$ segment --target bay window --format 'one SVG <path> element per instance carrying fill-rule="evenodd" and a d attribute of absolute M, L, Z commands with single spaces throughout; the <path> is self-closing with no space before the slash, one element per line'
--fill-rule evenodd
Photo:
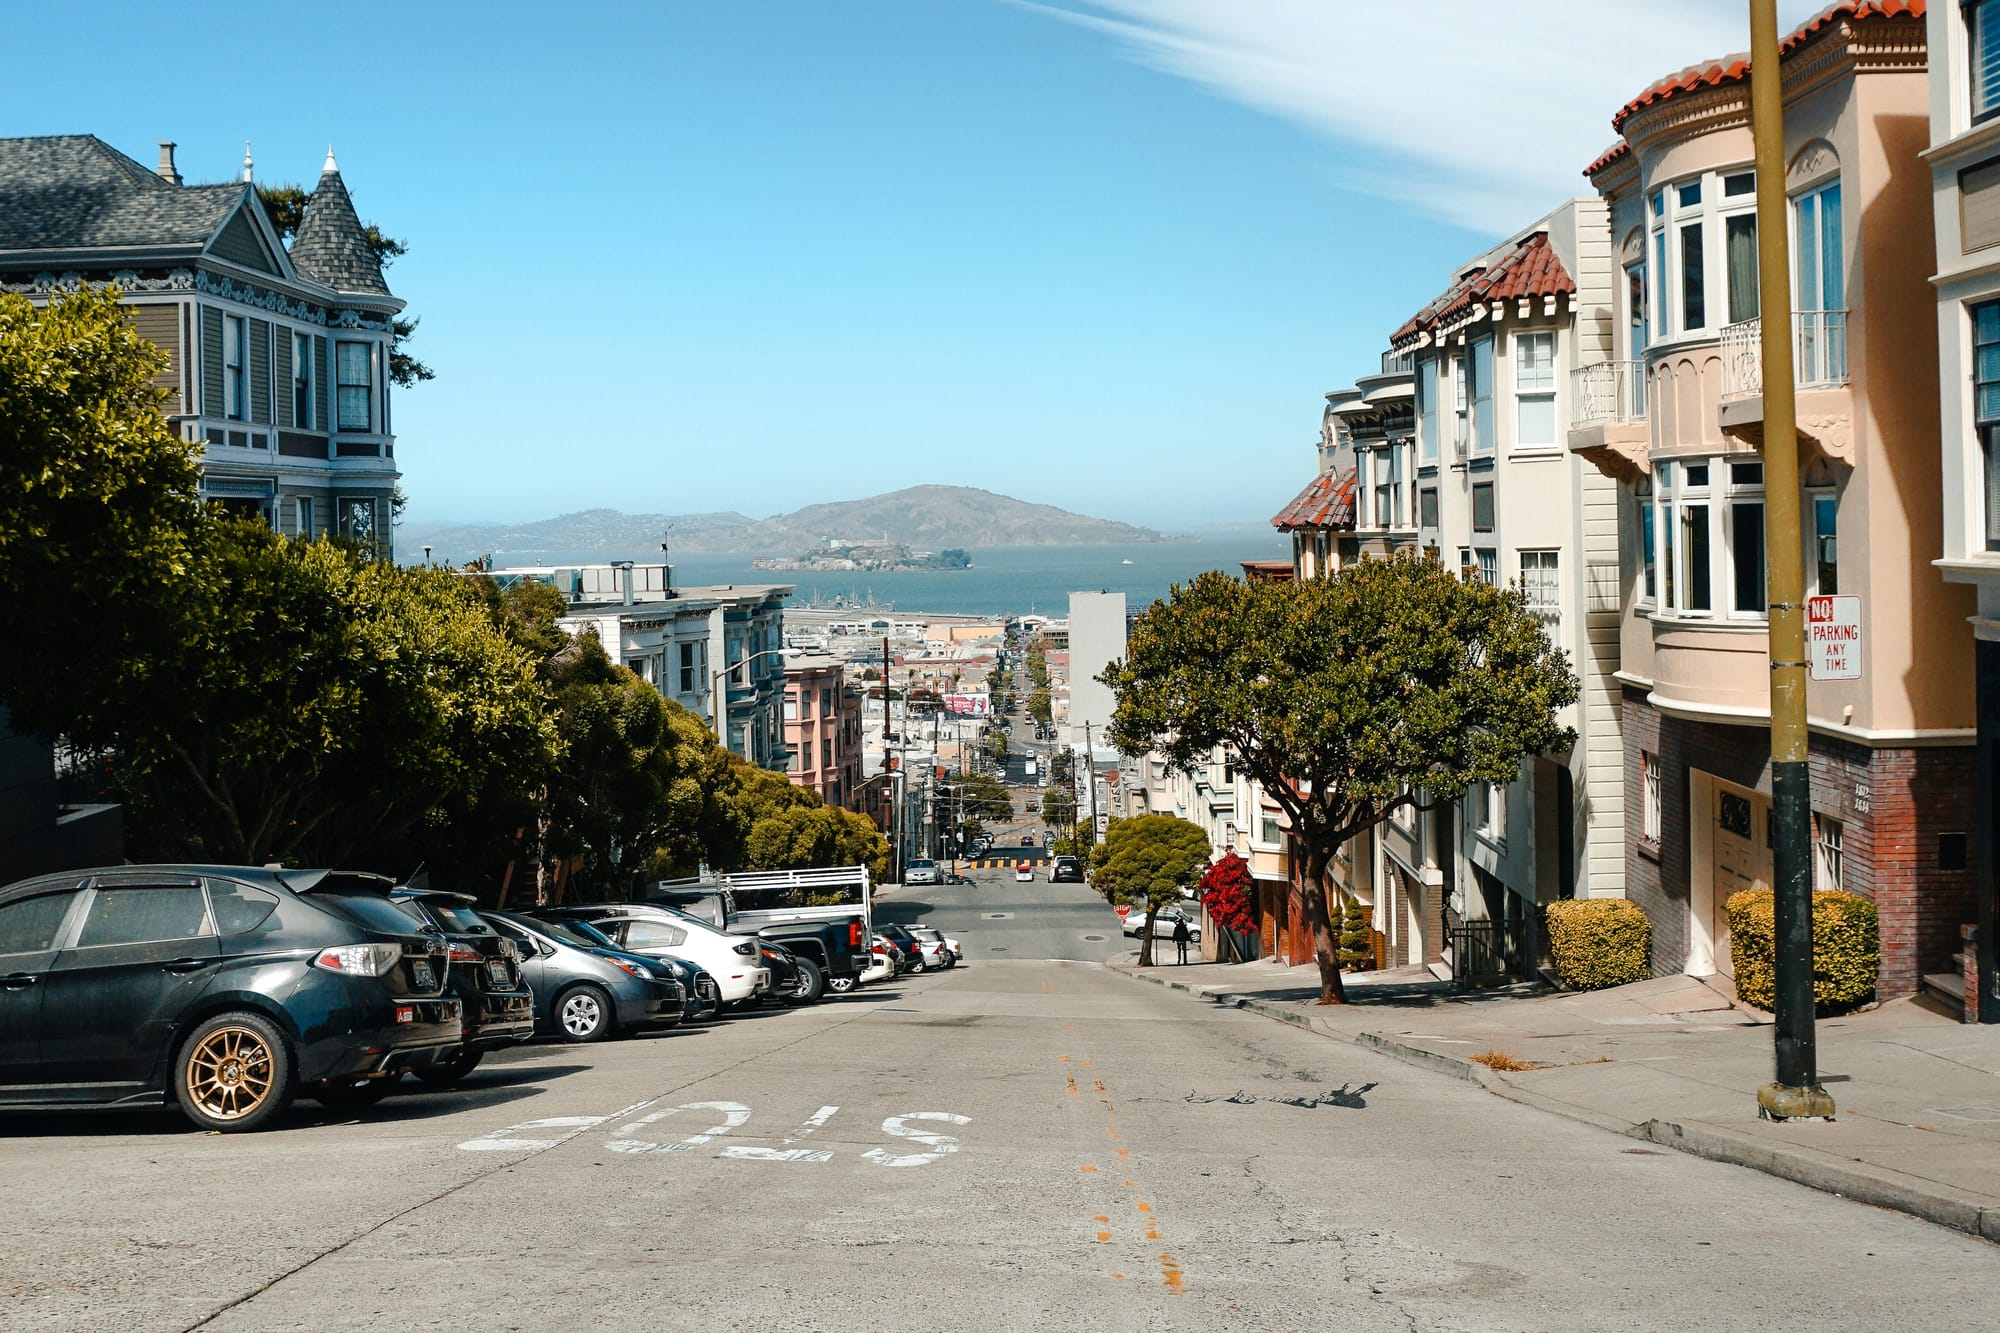
<path fill-rule="evenodd" d="M 1557 444 L 1554 358 L 1555 336 L 1551 330 L 1517 335 L 1514 341 L 1516 420 L 1515 445 L 1522 448 L 1552 448 Z"/>
<path fill-rule="evenodd" d="M 1983 458 L 1985 550 L 2000 551 L 2000 301 L 1991 301 L 1971 306 L 1973 341 L 1973 416 Z"/>
<path fill-rule="evenodd" d="M 1641 498 L 1641 600 L 1656 599 L 1657 611 L 1669 615 L 1762 620 L 1766 614 L 1765 507 L 1763 464 L 1753 459 L 1719 458 L 1660 462 L 1652 496 Z"/>
<path fill-rule="evenodd" d="M 1650 276 L 1639 265 L 1627 270 L 1628 282 L 1651 277 L 1652 339 L 1656 341 L 1680 334 L 1695 333 L 1756 318 L 1759 310 L 1754 170 L 1706 174 L 1654 190 L 1648 198 Z M 1645 331 L 1645 294 L 1636 290 L 1628 296 L 1627 315 L 1631 326 L 1630 355 L 1637 360 Z"/>

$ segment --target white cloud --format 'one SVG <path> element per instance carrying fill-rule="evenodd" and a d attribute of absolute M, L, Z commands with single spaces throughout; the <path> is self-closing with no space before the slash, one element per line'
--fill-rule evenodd
<path fill-rule="evenodd" d="M 1614 138 L 1609 119 L 1622 104 L 1662 75 L 1748 47 L 1746 0 L 1540 0 L 1511 4 L 1470 0 L 1011 0 L 1018 5 L 1103 33 L 1125 57 L 1200 85 L 1215 94 L 1305 126 L 1396 175 L 1343 170 L 1342 178 L 1365 190 L 1484 233 L 1508 230 L 1589 188 L 1579 172 Z M 1780 0 L 1781 32 L 1812 16 L 1825 0 Z"/>

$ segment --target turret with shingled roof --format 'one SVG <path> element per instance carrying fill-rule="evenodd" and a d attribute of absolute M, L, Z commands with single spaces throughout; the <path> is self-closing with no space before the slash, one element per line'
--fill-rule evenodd
<path fill-rule="evenodd" d="M 391 295 L 383 276 L 379 256 L 368 238 L 340 174 L 334 152 L 330 144 L 320 179 L 306 206 L 290 248 L 291 259 L 300 274 L 346 295 L 385 296 Z"/>

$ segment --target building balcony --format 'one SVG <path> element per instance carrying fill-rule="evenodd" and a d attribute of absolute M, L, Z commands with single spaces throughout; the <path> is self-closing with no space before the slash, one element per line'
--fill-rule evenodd
<path fill-rule="evenodd" d="M 1853 407 L 1848 368 L 1848 310 L 1810 310 L 1794 312 L 1793 348 L 1798 432 L 1801 444 L 1823 456 L 1851 465 L 1853 461 Z M 1764 414 L 1761 318 L 1725 326 L 1721 336 L 1722 376 L 1719 423 L 1723 432 L 1761 448 Z"/>
<path fill-rule="evenodd" d="M 1567 436 L 1569 449 L 1615 480 L 1630 481 L 1649 471 L 1645 368 L 1637 361 L 1607 361 L 1581 367 L 1572 372 L 1572 420 Z"/>
<path fill-rule="evenodd" d="M 1769 666 L 1768 627 L 1766 622 L 1653 616 L 1649 618 L 1653 644 L 1651 671 L 1653 705 L 1663 711 L 1743 724 L 1765 723 L 1769 716 Z"/>

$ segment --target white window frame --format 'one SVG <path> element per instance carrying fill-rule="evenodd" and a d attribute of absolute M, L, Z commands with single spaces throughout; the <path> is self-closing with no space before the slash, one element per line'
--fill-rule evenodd
<path fill-rule="evenodd" d="M 1474 787 L 1475 798 L 1474 817 L 1475 832 L 1490 842 L 1499 843 L 1505 839 L 1507 786 L 1496 783 L 1477 783 Z"/>
<path fill-rule="evenodd" d="M 1553 329 L 1528 331 L 1515 334 L 1510 341 L 1510 357 L 1513 362 L 1515 410 L 1514 447 L 1525 452 L 1554 451 L 1561 447 L 1557 397 L 1556 336 Z M 1531 405 L 1546 408 L 1548 426 L 1547 439 L 1531 439 L 1526 428 L 1526 412 Z M 1546 348 L 1546 362 L 1533 349 Z M 1538 364 L 1545 364 L 1545 378 L 1538 370 Z"/>
<path fill-rule="evenodd" d="M 1553 642 L 1559 639 L 1562 621 L 1562 595 L 1560 551 L 1556 548 L 1518 551 L 1519 571 L 1519 585 L 1527 600 L 1527 610 L 1541 622 L 1545 632 Z"/>
<path fill-rule="evenodd" d="M 1494 339 L 1489 336 L 1473 340 L 1469 345 L 1465 361 L 1468 371 L 1472 423 L 1471 456 L 1488 457 L 1496 454 L 1497 430 L 1494 394 L 1496 374 Z M 1486 374 L 1480 375 L 1479 363 L 1483 356 Z"/>
<path fill-rule="evenodd" d="M 342 340 L 335 343 L 334 366 L 336 381 L 336 403 L 335 424 L 337 431 L 345 433 L 372 433 L 374 429 L 375 374 L 372 344 L 365 341 Z M 346 408 L 347 390 L 358 389 L 365 394 L 361 425 L 350 424 Z M 350 380 L 342 353 L 347 348 L 361 349 L 360 361 L 366 376 L 365 380 Z"/>
<path fill-rule="evenodd" d="M 1451 379 L 1453 383 L 1455 420 L 1455 454 L 1457 459 L 1462 461 L 1469 456 L 1471 436 L 1471 409 L 1469 393 L 1469 355 L 1461 355 L 1453 358 Z"/>
<path fill-rule="evenodd" d="M 1436 466 L 1440 457 L 1439 425 L 1440 421 L 1440 361 L 1436 358 L 1422 358 L 1417 362 L 1415 384 L 1420 466 Z"/>
<path fill-rule="evenodd" d="M 1499 586 L 1499 573 L 1498 550 L 1494 547 L 1481 547 L 1474 549 L 1477 577 L 1489 586 Z"/>
<path fill-rule="evenodd" d="M 1641 836 L 1644 840 L 1657 844 L 1660 840 L 1662 823 L 1662 775 L 1660 755 L 1642 750 L 1642 813 Z"/>
<path fill-rule="evenodd" d="M 292 385 L 294 427 L 301 430 L 315 430 L 317 415 L 313 390 L 314 366 L 312 351 L 312 334 L 294 331 L 291 335 L 293 352 Z M 299 413 L 302 391 L 304 414 Z"/>
<path fill-rule="evenodd" d="M 229 420 L 242 421 L 248 420 L 247 353 L 247 319 L 240 315 L 226 314 L 222 317 L 224 414 Z"/>
<path fill-rule="evenodd" d="M 1844 889 L 1844 825 L 1840 820 L 1815 812 L 1813 817 L 1815 829 L 1814 844 L 1814 890 L 1819 892 L 1838 891 Z"/>
<path fill-rule="evenodd" d="M 295 534 L 300 540 L 311 541 L 313 537 L 314 506 L 313 497 L 305 495 L 296 495 L 294 501 Z"/>
<path fill-rule="evenodd" d="M 1747 608 L 1736 605 L 1736 518 L 1738 506 L 1753 503 L 1764 507 L 1764 521 L 1768 525 L 1768 503 L 1764 482 L 1737 481 L 1734 476 L 1735 467 L 1762 467 L 1756 455 L 1727 454 L 1659 461 L 1655 468 L 1653 503 L 1656 507 L 1654 521 L 1655 562 L 1659 583 L 1650 614 L 1664 618 L 1762 624 L 1769 618 L 1766 607 Z M 1708 554 L 1709 606 L 1700 609 L 1687 605 L 1695 521 L 1705 524 L 1701 532 Z M 1761 531 L 1753 547 L 1759 565 L 1763 565 L 1763 539 Z M 1705 481 L 1689 481 L 1690 469 L 1707 468 Z M 1695 506 L 1704 510 L 1698 521 L 1689 512 Z M 1645 603 L 1642 571 L 1639 602 Z"/>

